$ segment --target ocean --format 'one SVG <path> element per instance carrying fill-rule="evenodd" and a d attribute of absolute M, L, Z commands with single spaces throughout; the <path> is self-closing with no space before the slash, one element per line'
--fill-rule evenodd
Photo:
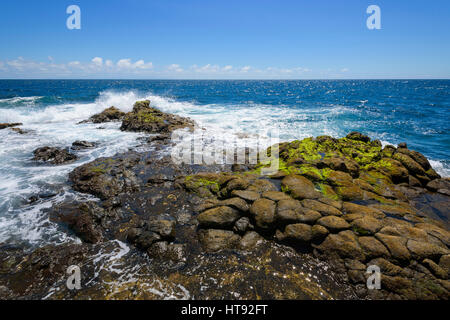
<path fill-rule="evenodd" d="M 67 241 L 78 241 L 50 222 L 42 209 L 70 197 L 90 197 L 73 192 L 67 182 L 67 174 L 76 167 L 100 157 L 109 156 L 135 148 L 142 148 L 138 139 L 142 134 L 119 131 L 120 123 L 94 124 L 76 124 L 113 105 L 124 111 L 130 111 L 135 101 L 145 99 L 151 100 L 152 105 L 164 111 L 190 117 L 196 121 L 214 141 L 227 142 L 242 134 L 250 136 L 268 129 L 279 129 L 281 141 L 321 135 L 341 137 L 355 130 L 388 144 L 407 142 L 409 148 L 419 151 L 428 157 L 433 167 L 443 176 L 450 176 L 450 80 L 325 80 L 277 81 L 166 80 L 0 80 L 0 122 L 21 122 L 28 134 L 20 135 L 8 129 L 0 130 L 0 242 L 15 243 L 59 243 Z M 79 152 L 80 160 L 67 165 L 57 166 L 37 164 L 31 161 L 33 149 L 43 146 L 69 147 L 76 139 L 99 142 L 98 148 Z M 35 205 L 29 205 L 27 199 L 34 194 L 59 194 Z"/>

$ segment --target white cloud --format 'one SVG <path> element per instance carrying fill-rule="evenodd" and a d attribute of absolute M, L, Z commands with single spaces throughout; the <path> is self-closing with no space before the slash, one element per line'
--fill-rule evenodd
<path fill-rule="evenodd" d="M 172 64 L 166 68 L 170 71 L 174 71 L 178 73 L 182 72 L 185 70 L 179 66 L 181 65 L 176 64 Z"/>
<path fill-rule="evenodd" d="M 63 77 L 69 78 L 82 77 L 90 78 L 103 77 L 128 77 L 130 76 L 138 78 L 168 78 L 193 79 L 224 78 L 237 79 L 242 78 L 249 79 L 253 78 L 268 79 L 300 78 L 307 73 L 311 76 L 310 69 L 302 67 L 283 68 L 273 67 L 258 68 L 248 65 L 239 66 L 211 64 L 199 65 L 195 64 L 189 67 L 185 67 L 179 64 L 172 64 L 165 66 L 156 67 L 150 62 L 146 62 L 142 59 L 134 61 L 128 58 L 124 58 L 113 61 L 113 60 L 100 57 L 94 57 L 90 60 L 84 62 L 76 60 L 64 63 L 56 63 L 49 57 L 45 62 L 38 62 L 18 57 L 17 59 L 0 62 L 0 77 L 32 77 L 54 78 Z"/>
<path fill-rule="evenodd" d="M 71 67 L 77 67 L 81 65 L 82 64 L 78 61 L 72 61 L 68 63 L 68 66 Z"/>
<path fill-rule="evenodd" d="M 220 69 L 221 68 L 217 65 L 214 65 L 208 64 L 200 67 L 196 65 L 194 65 L 190 68 L 193 70 L 197 73 L 217 73 Z"/>
<path fill-rule="evenodd" d="M 103 65 L 103 59 L 100 57 L 96 57 L 92 59 L 92 63 L 96 66 L 98 67 L 102 67 Z"/>
<path fill-rule="evenodd" d="M 349 72 L 349 69 L 348 68 L 344 68 L 340 70 L 343 74 L 344 73 Z"/>
<path fill-rule="evenodd" d="M 153 65 L 151 62 L 147 63 L 146 64 L 144 60 L 138 60 L 137 62 L 133 63 L 132 63 L 131 59 L 120 59 L 117 63 L 117 67 L 121 69 L 127 69 L 132 70 L 139 69 L 143 70 L 150 69 L 154 66 Z"/>

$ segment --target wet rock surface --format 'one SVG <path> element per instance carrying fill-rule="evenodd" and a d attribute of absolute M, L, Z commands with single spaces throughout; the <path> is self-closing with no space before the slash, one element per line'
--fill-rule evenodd
<path fill-rule="evenodd" d="M 64 202 L 48 209 L 50 219 L 81 240 L 81 244 L 52 245 L 32 250 L 4 246 L 0 252 L 0 298 L 147 299 L 174 298 L 223 299 L 449 299 L 450 246 L 448 179 L 439 177 L 422 155 L 403 146 L 382 148 L 381 143 L 357 132 L 340 139 L 324 136 L 279 144 L 279 172 L 268 176 L 261 175 L 261 169 L 271 165 L 266 163 L 242 170 L 232 170 L 231 166 L 202 166 L 176 165 L 164 152 L 170 149 L 170 139 L 165 135 L 178 128 L 192 127 L 193 123 L 183 118 L 162 113 L 145 101 L 136 103 L 132 112 L 125 116 L 121 129 L 163 134 L 163 139 L 148 139 L 148 143 L 160 145 L 160 152 L 130 152 L 107 158 L 100 158 L 74 169 L 69 175 L 72 189 L 99 198 L 82 202 Z M 88 280 L 80 291 L 69 291 L 65 286 L 65 267 L 81 264 Z M 381 290 L 367 290 L 367 270 L 373 264 L 381 269 Z M 438 198 L 440 206 L 432 206 Z"/>
<path fill-rule="evenodd" d="M 0 123 L 0 130 L 13 127 L 20 126 L 23 124 L 21 123 Z"/>
<path fill-rule="evenodd" d="M 150 107 L 150 100 L 136 102 L 134 106 L 132 112 L 127 113 L 124 117 L 121 128 L 124 131 L 132 131 L 136 132 L 141 131 L 151 133 L 170 133 L 176 129 L 185 128 L 194 128 L 194 122 L 190 119 L 162 112 L 156 108 Z"/>
<path fill-rule="evenodd" d="M 87 120 L 80 122 L 81 123 L 101 123 L 114 121 L 118 121 L 122 120 L 125 115 L 125 112 L 123 112 L 113 106 L 104 110 L 100 113 L 94 115 Z"/>
<path fill-rule="evenodd" d="M 75 150 L 79 150 L 95 148 L 97 145 L 98 144 L 94 142 L 84 141 L 76 140 L 78 141 L 73 142 L 71 148 L 71 149 Z"/>
<path fill-rule="evenodd" d="M 72 162 L 77 160 L 77 156 L 67 151 L 67 150 L 54 147 L 50 147 L 46 146 L 47 147 L 42 147 L 37 149 L 33 151 L 34 156 L 32 160 L 36 161 L 40 161 L 55 165 L 59 165 Z"/>

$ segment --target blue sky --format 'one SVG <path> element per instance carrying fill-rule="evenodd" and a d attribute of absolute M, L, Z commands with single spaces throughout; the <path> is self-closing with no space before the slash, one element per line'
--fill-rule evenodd
<path fill-rule="evenodd" d="M 288 78 L 303 79 L 350 78 L 450 78 L 450 0 L 387 0 L 341 0 L 264 0 L 252 1 L 220 0 L 1 0 L 0 5 L 0 78 L 133 78 L 228 79 Z M 70 5 L 78 5 L 81 10 L 81 30 L 69 30 L 66 26 L 67 15 L 66 8 Z M 370 30 L 366 27 L 367 7 L 373 4 L 381 8 L 381 30 Z"/>

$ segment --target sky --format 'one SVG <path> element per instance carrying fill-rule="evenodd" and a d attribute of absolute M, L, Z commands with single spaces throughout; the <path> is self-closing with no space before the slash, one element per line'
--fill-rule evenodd
<path fill-rule="evenodd" d="M 85 79 L 288 79 L 375 79 L 450 78 L 450 0 L 341 0 L 219 0 L 1 0 L 0 5 L 0 78 L 40 79 Z M 81 13 L 81 29 L 68 29 L 66 21 L 71 15 L 65 12 L 70 5 L 78 5 Z M 368 29 L 366 21 L 372 15 L 365 12 L 370 5 L 377 5 L 380 9 L 381 29 Z"/>

